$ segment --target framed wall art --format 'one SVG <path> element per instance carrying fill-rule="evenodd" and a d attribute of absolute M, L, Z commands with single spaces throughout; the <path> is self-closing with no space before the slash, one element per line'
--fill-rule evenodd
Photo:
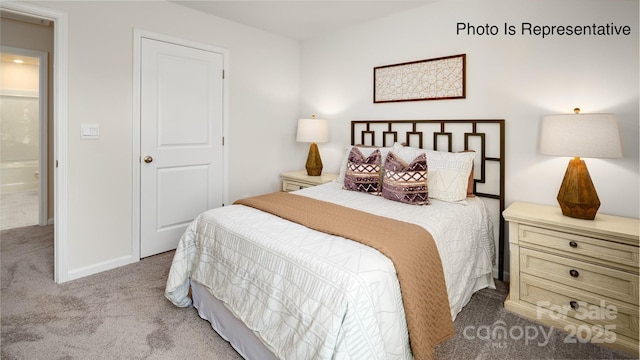
<path fill-rule="evenodd" d="M 428 100 L 455 99 L 465 98 L 465 76 L 466 54 L 450 56 L 416 61 L 382 66 L 374 67 L 374 93 L 373 97 L 374 103 Z"/>

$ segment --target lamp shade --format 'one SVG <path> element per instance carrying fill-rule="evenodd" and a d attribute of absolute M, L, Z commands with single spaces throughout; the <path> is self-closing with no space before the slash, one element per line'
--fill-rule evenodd
<path fill-rule="evenodd" d="M 329 134 L 328 121 L 323 119 L 310 118 L 312 119 L 300 119 L 298 120 L 296 141 L 300 142 L 319 143 L 328 141 Z"/>
<path fill-rule="evenodd" d="M 622 151 L 620 137 L 615 114 L 574 114 L 548 115 L 543 117 L 541 130 L 539 151 L 543 154 L 561 156 L 595 158 L 622 158 Z"/>

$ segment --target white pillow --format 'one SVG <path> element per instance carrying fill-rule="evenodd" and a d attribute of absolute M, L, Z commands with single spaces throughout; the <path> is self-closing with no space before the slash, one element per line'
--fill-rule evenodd
<path fill-rule="evenodd" d="M 406 161 L 410 161 L 416 157 L 421 153 L 426 153 L 427 157 L 428 174 L 427 176 L 429 192 L 429 197 L 443 201 L 454 202 L 466 200 L 467 194 L 467 190 L 469 182 L 469 176 L 473 167 L 475 152 L 446 152 L 427 150 L 405 146 L 399 143 L 395 143 L 391 151 Z"/>
<path fill-rule="evenodd" d="M 366 158 L 377 149 L 379 149 L 381 153 L 381 160 L 382 158 L 381 168 L 383 167 L 388 153 L 391 149 L 391 147 L 380 147 L 360 146 L 356 145 L 362 154 Z M 348 160 L 349 155 L 354 145 L 347 145 L 345 148 L 345 152 L 341 163 L 339 175 L 338 180 L 339 183 L 344 184 L 344 178 L 346 171 Z"/>

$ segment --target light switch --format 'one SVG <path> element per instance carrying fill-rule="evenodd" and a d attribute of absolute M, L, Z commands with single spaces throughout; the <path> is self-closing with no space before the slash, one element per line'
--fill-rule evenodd
<path fill-rule="evenodd" d="M 81 125 L 81 139 L 99 139 L 99 125 L 97 124 L 88 124 L 84 123 L 82 124 Z"/>

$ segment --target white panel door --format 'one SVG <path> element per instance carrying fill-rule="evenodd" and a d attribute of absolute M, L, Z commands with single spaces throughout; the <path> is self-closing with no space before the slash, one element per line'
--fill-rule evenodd
<path fill-rule="evenodd" d="M 144 257 L 174 249 L 189 223 L 199 214 L 208 209 L 221 206 L 223 201 L 223 76 L 224 54 L 143 38 L 141 44 L 141 147 L 140 194 L 141 198 L 140 231 L 140 256 Z"/>

